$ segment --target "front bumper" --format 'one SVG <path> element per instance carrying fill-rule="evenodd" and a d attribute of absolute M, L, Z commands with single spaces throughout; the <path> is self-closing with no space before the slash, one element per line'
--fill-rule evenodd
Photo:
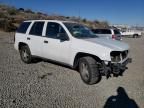
<path fill-rule="evenodd" d="M 121 73 L 121 72 L 126 70 L 128 68 L 126 66 L 127 64 L 132 62 L 132 60 L 133 59 L 129 58 L 122 63 L 111 63 L 111 71 L 113 74 L 117 74 L 117 75 Z"/>
<path fill-rule="evenodd" d="M 127 69 L 126 65 L 127 67 L 127 64 L 132 62 L 132 59 L 131 58 L 127 58 L 124 62 L 120 63 L 114 63 L 110 62 L 107 64 L 104 63 L 104 61 L 100 67 L 100 72 L 106 76 L 107 78 L 108 76 L 109 78 L 110 74 L 118 75 L 122 75 L 122 73 Z"/>

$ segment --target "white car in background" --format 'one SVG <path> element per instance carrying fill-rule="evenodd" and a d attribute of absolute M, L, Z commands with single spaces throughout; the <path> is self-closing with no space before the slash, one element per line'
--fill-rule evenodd
<path fill-rule="evenodd" d="M 142 32 L 137 30 L 133 30 L 127 29 L 129 30 L 123 31 L 122 30 L 121 35 L 124 36 L 130 36 L 134 38 L 140 37 L 142 34 Z"/>
<path fill-rule="evenodd" d="M 117 29 L 92 29 L 93 33 L 102 38 L 110 39 L 117 40 L 122 40 L 121 34 L 119 30 Z"/>

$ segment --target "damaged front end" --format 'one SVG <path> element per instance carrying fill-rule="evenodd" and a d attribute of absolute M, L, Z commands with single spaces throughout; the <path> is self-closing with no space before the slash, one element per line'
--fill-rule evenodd
<path fill-rule="evenodd" d="M 122 74 L 127 68 L 127 64 L 132 62 L 132 59 L 130 58 L 128 58 L 128 52 L 129 54 L 128 50 L 124 51 L 113 51 L 110 53 L 111 59 L 111 61 L 102 61 L 101 65 L 100 63 L 100 69 L 99 67 L 101 74 L 104 74 L 107 78 L 111 76 L 112 73 L 115 77 L 116 76 L 122 75 Z"/>

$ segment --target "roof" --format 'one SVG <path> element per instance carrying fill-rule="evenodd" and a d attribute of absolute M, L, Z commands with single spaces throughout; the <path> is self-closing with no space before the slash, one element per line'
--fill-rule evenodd
<path fill-rule="evenodd" d="M 23 22 L 27 22 L 36 21 L 42 21 L 55 22 L 64 22 L 62 23 L 66 22 L 75 23 L 77 22 L 71 21 L 67 21 L 55 20 L 26 20 Z"/>

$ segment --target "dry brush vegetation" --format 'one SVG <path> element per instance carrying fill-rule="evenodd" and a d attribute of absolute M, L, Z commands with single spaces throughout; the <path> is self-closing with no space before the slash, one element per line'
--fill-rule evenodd
<path fill-rule="evenodd" d="M 84 19 L 77 17 L 73 16 L 73 17 L 58 15 L 55 14 L 51 15 L 46 14 L 41 12 L 35 12 L 30 9 L 18 8 L 20 9 L 14 8 L 16 7 L 9 6 L 2 4 L 0 4 L 0 29 L 6 31 L 10 32 L 11 31 L 15 31 L 21 22 L 25 20 L 41 19 L 50 20 L 67 20 L 79 22 L 84 24 L 91 28 L 103 28 L 108 27 L 108 22 L 106 21 L 97 21 L 99 20 L 92 21 L 88 20 L 84 18 Z"/>

